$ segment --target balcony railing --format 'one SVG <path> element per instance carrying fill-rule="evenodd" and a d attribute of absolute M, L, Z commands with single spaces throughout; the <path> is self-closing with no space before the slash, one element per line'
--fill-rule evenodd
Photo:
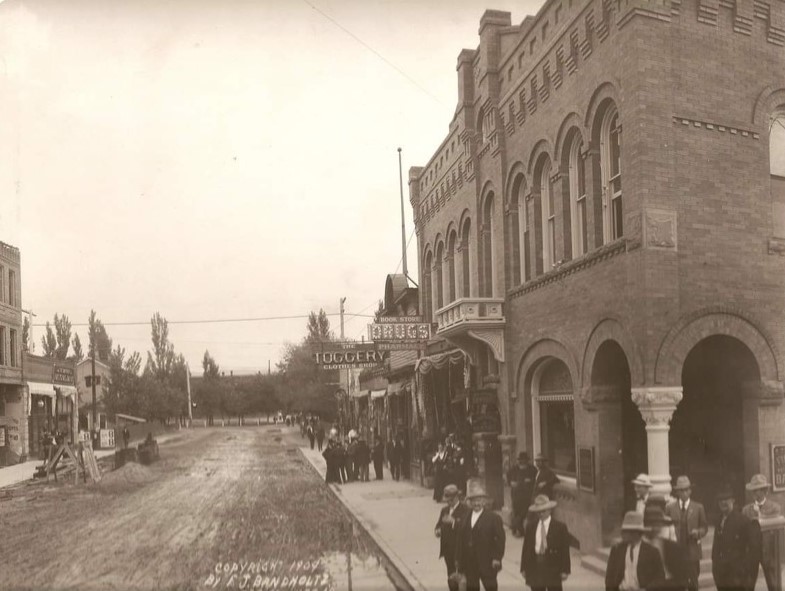
<path fill-rule="evenodd" d="M 467 329 L 485 326 L 496 327 L 504 324 L 503 306 L 504 298 L 461 298 L 443 307 L 436 312 L 437 328 L 437 334 L 446 331 L 451 331 L 464 325 Z"/>

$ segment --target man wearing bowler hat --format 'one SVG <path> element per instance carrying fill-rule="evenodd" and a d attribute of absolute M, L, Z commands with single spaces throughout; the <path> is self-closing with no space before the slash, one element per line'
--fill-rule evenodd
<path fill-rule="evenodd" d="M 691 499 L 691 483 L 688 477 L 682 475 L 677 478 L 673 490 L 676 499 L 666 506 L 666 514 L 673 520 L 676 531 L 677 542 L 683 549 L 686 554 L 689 566 L 688 579 L 688 589 L 694 590 L 698 589 L 698 580 L 700 569 L 700 562 L 702 555 L 701 539 L 707 535 L 708 525 L 703 505 Z"/>
<path fill-rule="evenodd" d="M 435 527 L 435 534 L 440 540 L 440 558 L 444 558 L 448 576 L 448 586 L 451 591 L 457 591 L 459 585 L 450 577 L 456 572 L 455 563 L 455 558 L 458 535 L 470 512 L 469 508 L 460 500 L 458 487 L 450 483 L 443 490 L 442 497 L 447 503 L 442 509 Z"/>
<path fill-rule="evenodd" d="M 636 504 L 634 510 L 639 513 L 643 514 L 652 485 L 650 478 L 647 474 L 641 473 L 632 482 L 636 496 Z"/>
<path fill-rule="evenodd" d="M 570 535 L 565 524 L 552 517 L 552 510 L 558 504 L 544 495 L 538 495 L 529 509 L 529 514 L 538 518 L 528 520 L 525 530 L 521 559 L 521 571 L 528 586 L 534 591 L 561 591 L 563 582 L 569 576 L 571 569 L 569 546 Z"/>
<path fill-rule="evenodd" d="M 781 509 L 779 504 L 769 499 L 768 494 L 770 486 L 764 474 L 755 474 L 745 488 L 753 496 L 753 502 L 743 507 L 742 514 L 750 520 L 761 522 L 781 515 Z M 766 532 L 761 534 L 761 553 L 760 566 L 762 567 L 768 590 L 773 591 L 777 583 L 776 532 Z M 756 567 L 755 578 L 757 578 L 757 564 Z"/>
<path fill-rule="evenodd" d="M 659 552 L 652 546 L 643 540 L 643 535 L 650 531 L 644 524 L 644 515 L 635 511 L 630 511 L 625 514 L 621 529 L 622 541 L 614 545 L 611 550 L 606 570 L 605 586 L 607 591 L 632 591 L 656 589 L 656 584 L 664 580 L 665 576 Z"/>
<path fill-rule="evenodd" d="M 489 509 L 492 502 L 481 479 L 472 478 L 467 485 L 467 499 L 472 507 L 472 511 L 461 526 L 456 551 L 456 568 L 458 572 L 464 574 L 467 580 L 467 591 L 480 591 L 480 580 L 486 591 L 497 591 L 497 573 L 501 570 L 505 547 L 505 534 L 501 517 Z"/>
<path fill-rule="evenodd" d="M 513 535 L 519 536 L 523 534 L 525 521 L 529 506 L 532 500 L 534 484 L 537 476 L 537 469 L 530 463 L 528 454 L 520 451 L 516 465 L 509 470 L 507 475 L 509 483 L 511 487 L 512 509 L 511 528 Z"/>
<path fill-rule="evenodd" d="M 725 486 L 716 496 L 720 511 L 720 516 L 715 528 L 712 552 L 712 574 L 718 591 L 754 590 L 760 558 L 760 529 L 757 521 L 751 521 L 734 509 L 734 499 L 732 491 Z"/>
<path fill-rule="evenodd" d="M 553 498 L 553 491 L 555 484 L 559 483 L 559 478 L 551 469 L 548 465 L 548 459 L 543 453 L 538 453 L 535 457 L 535 464 L 537 468 L 537 474 L 534 485 L 533 495 L 544 495 L 551 499 Z"/>

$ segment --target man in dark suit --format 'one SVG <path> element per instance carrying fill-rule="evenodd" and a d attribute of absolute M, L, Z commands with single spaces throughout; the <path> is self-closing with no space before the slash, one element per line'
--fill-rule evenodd
<path fill-rule="evenodd" d="M 655 584 L 665 579 L 663 567 L 659 552 L 641 538 L 650 530 L 644 525 L 644 515 L 635 511 L 630 511 L 625 514 L 621 530 L 623 539 L 612 547 L 606 570 L 605 586 L 607 591 L 635 591 L 656 589 Z"/>
<path fill-rule="evenodd" d="M 646 502 L 643 513 L 644 525 L 649 531 L 644 536 L 645 541 L 658 550 L 664 571 L 664 577 L 650 585 L 650 588 L 665 591 L 685 589 L 687 585 L 688 571 L 688 564 L 682 548 L 671 537 L 672 519 L 664 513 L 665 501 L 664 497 L 649 496 Z"/>
<path fill-rule="evenodd" d="M 505 547 L 505 534 L 501 517 L 491 510 L 492 501 L 486 491 L 482 479 L 470 479 L 467 488 L 467 500 L 471 503 L 472 511 L 461 527 L 456 552 L 456 569 L 467 578 L 467 591 L 480 591 L 480 580 L 486 591 L 497 591 L 497 573 L 501 570 Z"/>
<path fill-rule="evenodd" d="M 679 476 L 673 488 L 674 494 L 677 498 L 666 506 L 666 514 L 673 520 L 676 531 L 677 543 L 681 546 L 687 557 L 689 570 L 688 575 L 688 589 L 697 591 L 702 553 L 701 540 L 708 533 L 708 525 L 703 505 L 691 499 L 691 484 L 688 476 Z"/>
<path fill-rule="evenodd" d="M 458 591 L 457 581 L 449 577 L 456 572 L 455 559 L 458 537 L 462 527 L 472 511 L 460 500 L 458 487 L 451 484 L 444 488 L 442 495 L 447 504 L 442 509 L 435 527 L 435 534 L 440 540 L 440 552 L 439 557 L 444 559 L 446 565 L 448 577 L 448 586 L 451 591 Z"/>
<path fill-rule="evenodd" d="M 557 504 L 544 495 L 538 495 L 528 510 L 529 514 L 536 515 L 537 519 L 531 519 L 526 523 L 521 559 L 521 571 L 527 584 L 534 591 L 561 591 L 563 582 L 569 575 L 571 571 L 569 544 L 570 536 L 566 525 L 552 517 L 552 510 Z"/>
<path fill-rule="evenodd" d="M 559 483 L 559 479 L 548 465 L 548 458 L 540 452 L 535 458 L 535 463 L 537 470 L 537 474 L 535 479 L 533 495 L 544 495 L 551 499 L 553 498 L 553 491 L 555 484 Z"/>
<path fill-rule="evenodd" d="M 734 497 L 729 488 L 724 488 L 716 495 L 721 515 L 715 529 L 712 553 L 712 574 L 718 591 L 752 590 L 755 586 L 760 558 L 760 544 L 761 534 L 758 522 L 750 520 L 734 509 Z"/>
<path fill-rule="evenodd" d="M 400 479 L 401 471 L 401 459 L 402 451 L 400 445 L 396 439 L 392 439 L 388 444 L 387 455 L 392 478 L 396 481 Z"/>
<path fill-rule="evenodd" d="M 524 523 L 528 512 L 528 508 L 532 500 L 534 485 L 537 474 L 537 469 L 530 463 L 528 454 L 525 452 L 518 453 L 518 461 L 508 472 L 507 476 L 511 491 L 513 513 L 511 520 L 511 528 L 513 535 L 519 536 L 523 534 L 524 528 Z"/>

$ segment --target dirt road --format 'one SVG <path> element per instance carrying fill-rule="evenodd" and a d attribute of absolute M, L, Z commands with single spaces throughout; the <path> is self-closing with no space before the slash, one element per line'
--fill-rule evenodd
<path fill-rule="evenodd" d="M 351 527 L 349 517 L 294 447 L 300 436 L 270 427 L 191 430 L 161 445 L 161 461 L 147 468 L 133 463 L 106 475 L 101 483 L 93 485 L 31 485 L 14 491 L 12 499 L 0 501 L 0 589 L 170 589 L 239 588 L 340 589 L 341 558 L 351 547 L 357 569 L 360 564 L 379 564 L 375 548 L 365 533 Z M 386 577 L 370 575 L 374 588 L 394 588 Z"/>

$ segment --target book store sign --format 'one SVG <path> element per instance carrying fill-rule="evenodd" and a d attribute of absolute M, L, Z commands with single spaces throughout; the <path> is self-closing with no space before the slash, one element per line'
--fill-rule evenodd
<path fill-rule="evenodd" d="M 378 350 L 406 350 L 423 348 L 431 337 L 431 324 L 422 322 L 422 317 L 416 316 L 406 317 L 380 317 L 376 323 L 368 325 L 369 339 L 373 341 Z"/>
<path fill-rule="evenodd" d="M 365 368 L 374 368 L 380 366 L 387 357 L 388 353 L 376 350 L 373 344 L 365 343 L 337 343 L 333 344 L 325 344 L 317 350 L 313 350 L 312 356 L 316 363 L 323 369 L 342 369 Z"/>

